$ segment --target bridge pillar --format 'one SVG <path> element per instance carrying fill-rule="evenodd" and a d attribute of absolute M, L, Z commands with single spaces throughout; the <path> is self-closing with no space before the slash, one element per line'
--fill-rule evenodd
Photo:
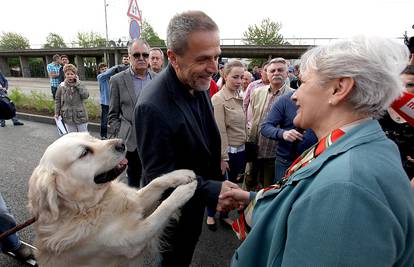
<path fill-rule="evenodd" d="M 47 69 L 47 65 L 52 62 L 52 57 L 49 55 L 45 55 L 47 56 L 43 57 L 43 64 L 44 68 L 45 78 L 48 78 L 49 77 Z"/>
<path fill-rule="evenodd" d="M 114 59 L 115 57 L 114 62 L 114 64 L 117 65 L 121 64 L 122 60 L 121 59 L 122 56 L 119 50 L 116 50 L 114 53 Z"/>
<path fill-rule="evenodd" d="M 107 61 L 108 66 L 114 66 L 116 64 L 117 58 L 116 60 L 116 55 L 112 53 L 107 53 L 108 57 L 108 63 Z"/>
<path fill-rule="evenodd" d="M 30 66 L 29 68 L 28 58 L 24 56 L 20 56 L 19 59 L 20 60 L 20 64 L 22 72 L 22 77 L 31 77 Z"/>
<path fill-rule="evenodd" d="M 75 63 L 78 69 L 78 75 L 80 80 L 85 80 L 86 76 L 84 64 L 84 60 L 82 56 L 76 55 L 75 58 Z"/>
<path fill-rule="evenodd" d="M 7 59 L 6 57 L 0 57 L 0 70 L 3 74 L 3 75 L 7 76 L 11 76 L 10 68 L 8 64 Z"/>

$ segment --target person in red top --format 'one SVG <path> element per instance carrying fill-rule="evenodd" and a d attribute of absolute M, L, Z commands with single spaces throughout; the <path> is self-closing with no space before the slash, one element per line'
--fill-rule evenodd
<path fill-rule="evenodd" d="M 210 94 L 210 98 L 216 93 L 218 92 L 218 87 L 216 83 L 213 79 L 211 79 L 210 84 L 209 92 Z"/>

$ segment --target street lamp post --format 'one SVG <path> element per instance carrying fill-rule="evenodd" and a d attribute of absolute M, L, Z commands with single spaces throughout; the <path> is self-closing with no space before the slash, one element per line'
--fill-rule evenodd
<path fill-rule="evenodd" d="M 106 0 L 104 0 L 105 14 L 105 21 L 106 37 L 106 45 L 104 46 L 108 47 L 109 43 L 108 33 L 107 16 L 107 8 L 108 4 L 107 4 Z M 106 63 L 107 62 L 109 61 L 109 57 L 105 51 L 104 55 L 104 59 Z"/>
<path fill-rule="evenodd" d="M 109 41 L 108 36 L 108 32 L 107 17 L 107 9 L 108 3 L 107 5 L 106 0 L 104 0 L 105 12 L 105 20 L 106 36 L 106 44 L 107 46 Z"/>

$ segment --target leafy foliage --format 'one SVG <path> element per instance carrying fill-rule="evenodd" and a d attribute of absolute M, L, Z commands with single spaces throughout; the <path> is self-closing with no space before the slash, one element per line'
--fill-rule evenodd
<path fill-rule="evenodd" d="M 30 45 L 29 40 L 25 37 L 17 33 L 12 32 L 8 32 L 4 33 L 4 31 L 2 35 L 0 38 L 0 49 L 6 50 L 11 49 L 9 50 L 25 49 L 29 49 Z"/>
<path fill-rule="evenodd" d="M 261 25 L 249 25 L 248 29 L 243 33 L 244 43 L 248 45 L 260 45 L 265 46 L 272 45 L 272 46 L 284 44 L 283 37 L 279 32 L 282 27 L 281 23 L 272 21 L 268 18 L 262 20 Z M 251 60 L 250 66 L 256 65 L 260 66 L 268 59 L 260 58 L 255 58 Z"/>
<path fill-rule="evenodd" d="M 152 26 L 148 22 L 144 20 L 142 23 L 142 34 L 141 38 L 145 40 L 149 43 L 150 46 L 166 46 L 165 41 L 161 39 L 158 35 L 154 30 Z"/>
<path fill-rule="evenodd" d="M 106 39 L 97 33 L 91 32 L 78 32 L 77 35 L 77 42 L 79 45 L 79 47 L 86 48 L 101 47 L 105 47 L 106 45 Z"/>
<path fill-rule="evenodd" d="M 64 41 L 63 37 L 55 33 L 49 33 L 49 34 L 46 38 L 46 42 L 43 46 L 43 48 L 65 48 L 67 47 Z"/>
<path fill-rule="evenodd" d="M 268 18 L 263 19 L 260 25 L 250 25 L 247 30 L 243 33 L 244 43 L 250 45 L 276 45 L 283 44 L 283 36 L 279 32 L 282 26 L 280 23 L 272 21 Z"/>

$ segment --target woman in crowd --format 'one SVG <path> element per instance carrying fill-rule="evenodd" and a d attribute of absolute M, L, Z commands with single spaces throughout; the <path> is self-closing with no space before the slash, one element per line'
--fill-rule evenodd
<path fill-rule="evenodd" d="M 389 108 L 387 113 L 380 121 L 382 127 L 388 137 L 396 143 L 399 149 L 403 166 L 408 176 L 412 181 L 413 186 L 414 184 L 414 126 L 409 125 L 406 121 L 399 116 L 392 108 Z M 414 94 L 414 65 L 408 65 L 403 71 L 401 75 L 402 80 L 405 91 L 411 94 Z"/>
<path fill-rule="evenodd" d="M 292 97 L 298 108 L 294 123 L 297 127 L 313 129 L 319 142 L 301 155 L 287 171 L 288 175 L 279 183 L 260 191 L 256 194 L 237 189 L 223 193 L 220 197 L 220 211 L 230 207 L 225 200 L 232 199 L 238 201 L 238 205 L 248 204 L 239 220 L 239 224 L 246 223 L 252 227 L 246 239 L 234 254 L 232 266 L 414 266 L 414 192 L 403 169 L 397 147 L 384 133 L 376 119 L 401 93 L 402 87 L 399 75 L 408 60 L 408 48 L 388 39 L 360 37 L 312 49 L 303 55 L 301 61 L 302 84 Z"/>
<path fill-rule="evenodd" d="M 242 80 L 244 72 L 244 66 L 239 60 L 227 62 L 223 70 L 223 88 L 211 98 L 214 109 L 214 116 L 220 132 L 221 140 L 221 166 L 222 174 L 227 176 L 227 179 L 233 182 L 238 182 L 245 167 L 245 153 L 246 131 L 246 119 L 243 110 L 243 99 L 240 95 Z M 207 224 L 211 230 L 215 230 L 215 223 L 214 218 L 215 210 L 207 209 L 208 213 Z M 232 222 L 226 213 L 220 215 L 226 223 L 231 224 Z"/>
<path fill-rule="evenodd" d="M 60 84 L 56 93 L 55 106 L 55 117 L 63 116 L 62 117 L 68 131 L 69 132 L 87 132 L 87 128 L 88 116 L 84 101 L 89 97 L 89 92 L 83 84 L 77 77 L 78 69 L 72 64 L 66 64 L 63 69 L 65 76 L 64 82 Z"/>

